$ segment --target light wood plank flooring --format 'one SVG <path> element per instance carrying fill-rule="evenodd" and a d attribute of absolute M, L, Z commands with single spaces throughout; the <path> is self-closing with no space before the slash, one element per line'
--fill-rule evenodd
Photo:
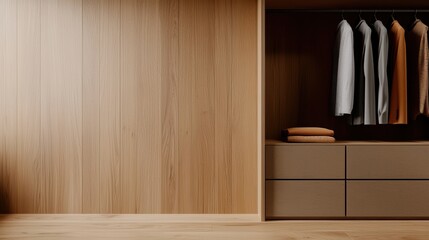
<path fill-rule="evenodd" d="M 261 223 L 229 222 L 207 222 L 193 223 L 189 222 L 167 223 L 140 221 L 136 218 L 119 217 L 91 218 L 86 219 L 78 216 L 66 218 L 40 217 L 20 217 L 15 215 L 11 217 L 2 216 L 0 223 L 0 239 L 41 239 L 45 240 L 54 239 L 80 239 L 196 239 L 200 240 L 223 239 L 239 239 L 251 240 L 255 239 L 318 240 L 416 240 L 429 239 L 429 221 L 278 221 Z"/>

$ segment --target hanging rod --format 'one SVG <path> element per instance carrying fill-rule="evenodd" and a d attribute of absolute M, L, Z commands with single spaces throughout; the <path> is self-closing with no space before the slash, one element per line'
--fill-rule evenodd
<path fill-rule="evenodd" d="M 268 10 L 273 11 L 297 12 L 320 13 L 375 13 L 373 12 L 380 13 L 393 13 L 391 12 L 398 13 L 415 13 L 416 11 L 417 10 L 417 13 L 429 13 L 429 9 L 268 9 Z"/>

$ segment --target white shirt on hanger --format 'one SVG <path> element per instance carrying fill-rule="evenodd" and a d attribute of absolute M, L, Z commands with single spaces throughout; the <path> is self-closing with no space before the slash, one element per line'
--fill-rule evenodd
<path fill-rule="evenodd" d="M 389 91 L 387 71 L 388 59 L 389 44 L 388 33 L 386 28 L 380 20 L 377 20 L 374 24 L 374 28 L 378 35 L 378 64 L 377 62 L 379 88 L 378 91 L 378 105 L 377 107 L 379 124 L 388 124 L 389 119 Z"/>
<path fill-rule="evenodd" d="M 357 56 L 357 67 L 356 85 L 355 102 L 353 112 L 353 124 L 358 125 L 362 124 L 367 125 L 375 125 L 377 120 L 375 96 L 375 79 L 374 68 L 373 53 L 371 37 L 371 29 L 368 25 L 365 20 L 361 20 L 357 26 L 356 42 Z"/>
<path fill-rule="evenodd" d="M 333 83 L 334 111 L 336 116 L 341 116 L 352 113 L 354 101 L 355 75 L 354 50 L 353 30 L 346 20 L 342 20 L 339 24 L 337 29 L 337 33 L 334 56 Z"/>

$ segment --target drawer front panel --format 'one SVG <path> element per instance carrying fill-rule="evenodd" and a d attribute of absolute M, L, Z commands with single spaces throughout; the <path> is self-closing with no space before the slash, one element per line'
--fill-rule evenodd
<path fill-rule="evenodd" d="M 275 180 L 273 181 L 266 181 L 266 214 L 268 218 L 275 218 L 312 217 L 345 217 L 345 181 L 285 181 Z"/>
<path fill-rule="evenodd" d="M 266 146 L 266 178 L 269 179 L 344 179 L 345 175 L 345 146 Z"/>
<path fill-rule="evenodd" d="M 347 146 L 347 178 L 350 179 L 429 179 L 429 146 Z"/>
<path fill-rule="evenodd" d="M 429 217 L 429 181 L 347 181 L 347 216 L 350 217 Z"/>

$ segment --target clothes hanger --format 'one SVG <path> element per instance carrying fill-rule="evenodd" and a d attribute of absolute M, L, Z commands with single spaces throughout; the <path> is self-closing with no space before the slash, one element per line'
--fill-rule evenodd
<path fill-rule="evenodd" d="M 420 21 L 417 17 L 417 8 L 415 11 L 414 18 L 414 22 L 412 23 L 411 28 L 412 28 Z"/>
<path fill-rule="evenodd" d="M 395 21 L 394 15 L 394 11 L 395 11 L 393 8 L 391 16 L 393 22 L 394 21 Z"/>
<path fill-rule="evenodd" d="M 359 20 L 360 20 L 356 27 L 356 28 L 360 27 L 360 26 L 365 20 L 362 18 L 361 13 L 363 11 L 359 10 Z"/>
<path fill-rule="evenodd" d="M 342 10 L 341 13 L 342 20 L 345 20 L 344 15 L 344 10 Z"/>
<path fill-rule="evenodd" d="M 376 17 L 377 10 L 374 10 L 374 17 L 375 21 L 378 21 L 377 16 Z"/>

